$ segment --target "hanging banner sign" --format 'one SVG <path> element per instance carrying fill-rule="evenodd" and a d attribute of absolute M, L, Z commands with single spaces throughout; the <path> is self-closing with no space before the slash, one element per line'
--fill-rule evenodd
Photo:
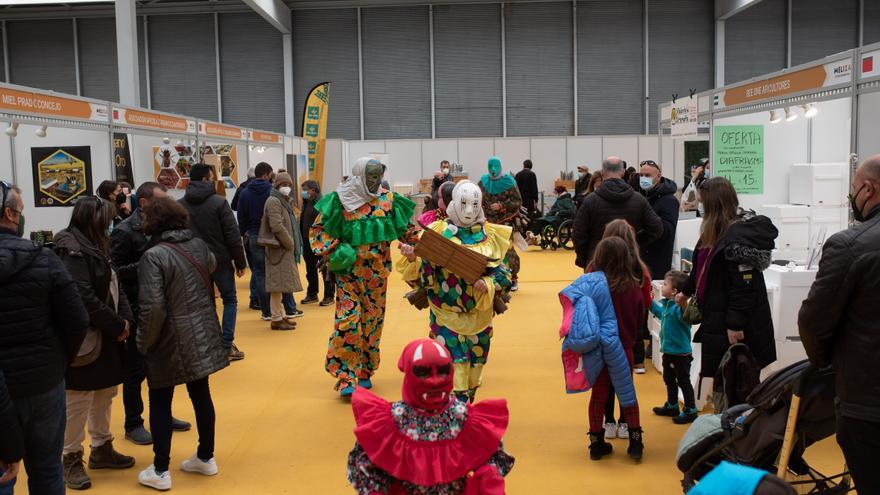
<path fill-rule="evenodd" d="M 194 134 L 196 131 L 196 123 L 192 120 L 180 117 L 131 109 L 113 108 L 113 121 L 117 124 L 156 130 L 168 131 L 176 133 L 183 133 Z"/>
<path fill-rule="evenodd" d="M 738 194 L 763 194 L 764 162 L 764 127 L 760 125 L 734 125 L 730 126 L 714 126 L 714 157 L 712 162 L 713 174 L 727 178 L 734 186 Z"/>
<path fill-rule="evenodd" d="M 211 123 L 199 122 L 198 126 L 199 130 L 199 134 L 212 137 L 233 139 L 238 140 L 246 140 L 248 136 L 246 131 L 240 128 Z"/>
<path fill-rule="evenodd" d="M 113 140 L 114 168 L 114 179 L 118 182 L 128 182 L 130 185 L 135 183 L 133 175 L 131 156 L 128 135 L 124 133 L 113 133 Z"/>
<path fill-rule="evenodd" d="M 277 134 L 263 132 L 261 131 L 251 131 L 251 141 L 270 144 L 281 144 L 281 136 Z"/>
<path fill-rule="evenodd" d="M 107 122 L 109 114 L 108 106 L 95 103 L 47 94 L 28 91 L 23 91 L 4 87 L 0 87 L 0 109 L 13 112 L 19 112 L 43 116 L 101 122 Z"/>
<path fill-rule="evenodd" d="M 722 108 L 757 102 L 778 97 L 851 82 L 853 75 L 852 60 L 845 60 L 808 68 L 767 79 L 752 82 L 730 89 L 715 94 L 715 108 Z"/>
<path fill-rule="evenodd" d="M 672 105 L 671 112 L 671 136 L 680 138 L 697 136 L 698 132 L 698 99 L 691 97 L 679 99 Z"/>
<path fill-rule="evenodd" d="M 876 50 L 871 52 L 862 54 L 861 61 L 861 78 L 867 78 L 874 77 L 880 75 L 880 50 Z"/>
<path fill-rule="evenodd" d="M 321 184 L 323 178 L 324 154 L 329 104 L 330 82 L 325 82 L 315 86 L 309 93 L 306 101 L 302 128 L 303 136 L 307 142 L 308 149 L 307 153 L 308 159 L 309 177 Z"/>

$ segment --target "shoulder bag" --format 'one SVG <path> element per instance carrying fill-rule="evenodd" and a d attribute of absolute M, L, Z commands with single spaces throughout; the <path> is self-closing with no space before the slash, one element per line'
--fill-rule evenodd
<path fill-rule="evenodd" d="M 203 279 L 206 288 L 210 297 L 212 304 L 215 304 L 215 288 L 207 271 L 192 255 L 175 243 L 163 242 L 159 244 L 162 245 L 167 246 L 181 255 L 199 272 Z"/>

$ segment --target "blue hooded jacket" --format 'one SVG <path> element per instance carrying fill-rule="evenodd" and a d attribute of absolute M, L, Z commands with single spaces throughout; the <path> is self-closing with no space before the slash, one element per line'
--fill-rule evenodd
<path fill-rule="evenodd" d="M 563 342 L 562 350 L 568 349 L 583 355 L 583 363 L 589 384 L 594 384 L 600 373 L 607 365 L 613 386 L 622 406 L 626 407 L 638 404 L 629 363 L 618 333 L 618 326 L 609 286 L 603 272 L 593 272 L 581 276 L 560 292 L 560 296 L 564 309 L 564 314 L 572 309 L 571 325 L 568 334 Z"/>
<path fill-rule="evenodd" d="M 249 182 L 248 187 L 241 191 L 238 201 L 237 218 L 241 235 L 248 234 L 255 237 L 258 236 L 265 204 L 273 188 L 272 183 L 265 179 L 254 179 Z"/>

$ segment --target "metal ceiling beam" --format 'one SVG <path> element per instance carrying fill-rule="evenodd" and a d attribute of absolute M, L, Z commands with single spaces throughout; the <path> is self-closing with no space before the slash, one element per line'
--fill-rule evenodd
<path fill-rule="evenodd" d="M 81 5 L 66 7 L 61 6 L 51 7 L 14 7 L 0 10 L 0 19 L 10 20 L 33 19 L 52 19 L 76 17 L 81 18 L 115 17 L 114 4 L 102 4 L 100 5 Z M 217 13 L 236 13 L 249 12 L 253 10 L 238 0 L 218 0 L 214 1 L 198 1 L 146 4 L 137 8 L 137 16 L 148 15 L 152 16 L 161 15 Z"/>
<path fill-rule="evenodd" d="M 762 0 L 715 0 L 715 16 L 716 20 L 725 20 L 759 3 Z"/>
<path fill-rule="evenodd" d="M 281 0 L 241 0 L 277 29 L 283 34 L 292 34 L 291 12 L 287 5 Z"/>
<path fill-rule="evenodd" d="M 325 9 L 340 8 L 358 8 L 404 6 L 418 6 L 439 5 L 462 4 L 499 4 L 498 0 L 284 0 L 291 10 Z M 537 3 L 554 2 L 558 3 L 561 0 L 505 0 L 505 3 Z"/>

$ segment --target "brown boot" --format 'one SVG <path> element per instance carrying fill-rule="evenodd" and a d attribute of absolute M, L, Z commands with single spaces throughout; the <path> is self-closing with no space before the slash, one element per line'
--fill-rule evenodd
<path fill-rule="evenodd" d="M 89 459 L 88 465 L 90 469 L 102 469 L 106 468 L 113 469 L 124 469 L 132 467 L 135 463 L 135 459 L 130 456 L 126 456 L 114 450 L 112 444 L 112 440 L 98 447 L 92 447 Z"/>
<path fill-rule="evenodd" d="M 296 327 L 296 323 L 285 319 L 280 320 L 271 322 L 271 330 L 279 331 L 283 331 L 294 330 Z"/>
<path fill-rule="evenodd" d="M 63 476 L 67 487 L 73 490 L 84 490 L 91 487 L 91 483 L 90 479 L 85 471 L 83 463 L 83 451 L 63 455 L 62 459 L 63 467 Z"/>

